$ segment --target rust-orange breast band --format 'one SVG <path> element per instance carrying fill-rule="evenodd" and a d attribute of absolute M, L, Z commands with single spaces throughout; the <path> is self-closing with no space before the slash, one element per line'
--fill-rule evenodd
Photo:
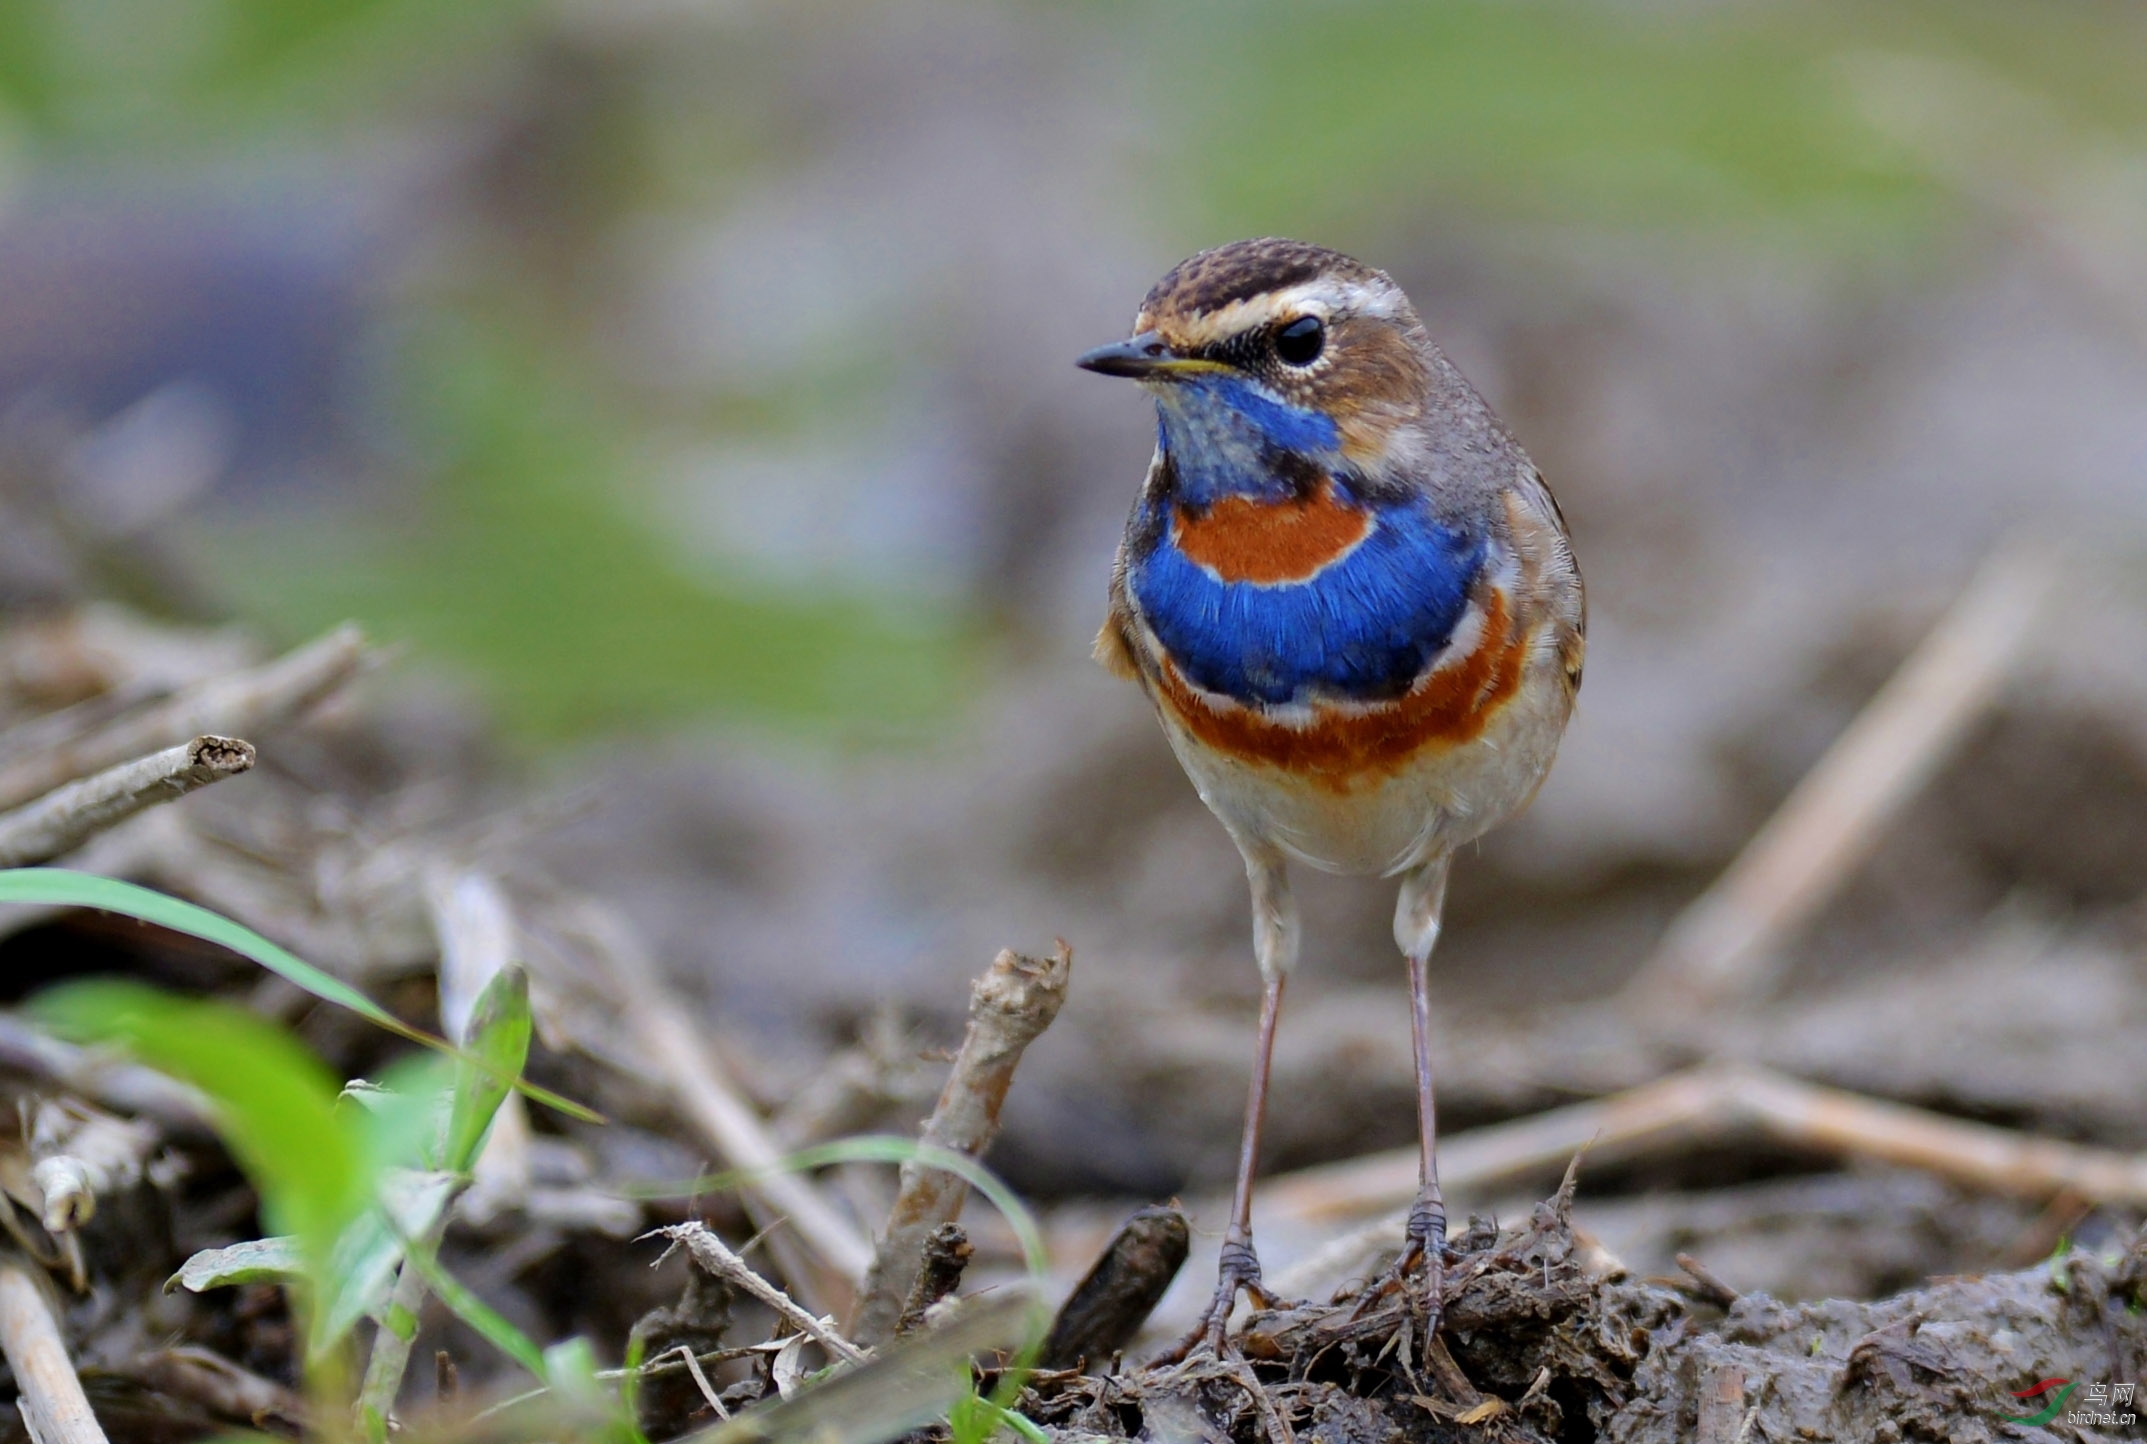
<path fill-rule="evenodd" d="M 1191 688 L 1166 657 L 1156 679 L 1158 693 L 1174 715 L 1197 740 L 1231 757 L 1276 768 L 1334 792 L 1349 792 L 1362 782 L 1398 772 L 1425 749 L 1457 746 L 1476 739 L 1520 688 L 1529 641 L 1501 587 L 1485 586 L 1478 598 L 1484 616 L 1477 643 L 1465 657 L 1444 659 L 1399 700 L 1369 708 L 1316 707 L 1311 721 L 1296 726 Z"/>
<path fill-rule="evenodd" d="M 1367 511 L 1344 503 L 1330 478 L 1305 497 L 1270 502 L 1247 496 L 1227 496 L 1197 513 L 1181 507 L 1173 513 L 1173 540 L 1181 553 L 1225 582 L 1274 585 L 1306 582 L 1349 554 L 1370 532 L 1374 521 Z"/>

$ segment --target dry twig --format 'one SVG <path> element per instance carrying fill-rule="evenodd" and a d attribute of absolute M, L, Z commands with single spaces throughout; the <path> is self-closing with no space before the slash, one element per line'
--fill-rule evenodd
<path fill-rule="evenodd" d="M 1676 1266 L 1690 1279 L 1690 1286 L 1682 1289 L 1703 1301 L 1725 1309 L 1734 1305 L 1738 1299 L 1738 1293 L 1696 1257 L 1688 1253 L 1681 1252 L 1675 1255 Z"/>
<path fill-rule="evenodd" d="M 196 1402 L 220 1417 L 257 1426 L 273 1421 L 302 1427 L 306 1421 L 305 1401 L 290 1389 L 248 1371 L 206 1348 L 182 1345 L 149 1352 L 120 1363 L 110 1371 L 168 1395 Z"/>
<path fill-rule="evenodd" d="M 42 1284 L 19 1259 L 0 1260 L 0 1347 L 14 1375 L 20 1392 L 19 1407 L 34 1444 L 106 1444 L 106 1437 L 92 1411 L 71 1362 Z"/>
<path fill-rule="evenodd" d="M 1296 1435 L 1277 1407 L 1272 1395 L 1249 1365 L 1242 1358 L 1227 1366 L 1229 1372 L 1250 1397 L 1270 1444 L 1297 1444 Z"/>
<path fill-rule="evenodd" d="M 728 1420 L 731 1416 L 720 1395 L 713 1385 L 692 1348 L 687 1345 L 681 1345 L 670 1352 L 678 1355 L 704 1400 L 719 1420 Z"/>
<path fill-rule="evenodd" d="M 732 1167 L 753 1176 L 742 1188 L 758 1224 L 787 1218 L 788 1230 L 770 1235 L 769 1243 L 791 1283 L 815 1302 L 850 1293 L 872 1260 L 868 1241 L 806 1182 L 782 1170 L 782 1154 L 768 1127 L 728 1075 L 710 1040 L 693 1033 L 693 1011 L 668 987 L 634 935 L 616 915 L 592 908 L 583 922 L 597 937 L 614 977 L 621 1010 L 639 1048 L 641 1064 L 669 1090 L 704 1137 Z M 810 1258 L 797 1258 L 792 1239 L 809 1249 Z"/>
<path fill-rule="evenodd" d="M 1062 941 L 1051 959 L 1040 961 L 1004 949 L 973 985 L 967 1031 L 935 1110 L 922 1131 L 923 1143 L 979 1158 L 998 1132 L 1000 1111 L 1023 1051 L 1051 1024 L 1063 1003 L 1070 975 L 1071 951 Z M 911 1162 L 903 1164 L 897 1198 L 853 1318 L 852 1331 L 870 1345 L 891 1337 L 903 1303 L 922 1264 L 926 1239 L 933 1229 L 956 1218 L 967 1195 L 967 1183 L 957 1175 Z"/>
<path fill-rule="evenodd" d="M 36 1029 L 12 1013 L 0 1012 L 0 1067 L 54 1080 L 67 1089 L 114 1111 L 153 1119 L 170 1133 L 202 1135 L 210 1130 L 210 1105 L 196 1090 L 141 1065 L 118 1061 L 105 1052 L 66 1042 Z"/>
<path fill-rule="evenodd" d="M 174 800 L 207 785 L 250 770 L 256 760 L 253 746 L 242 740 L 204 734 L 186 743 L 127 762 L 61 787 L 32 802 L 0 816 L 0 868 L 40 864 L 75 850 L 99 833 L 151 807 Z"/>
<path fill-rule="evenodd" d="M 835 1331 L 830 1321 L 817 1318 L 756 1272 L 710 1230 L 696 1221 L 657 1230 L 676 1244 L 683 1244 L 697 1263 L 714 1276 L 761 1301 L 802 1334 L 820 1343 L 833 1357 L 852 1364 L 864 1362 L 867 1354 Z"/>
<path fill-rule="evenodd" d="M 1440 1142 L 1440 1176 L 1449 1193 L 1479 1193 L 1561 1167 L 1584 1147 L 1595 1160 L 1614 1162 L 1688 1137 L 1717 1116 L 1725 1086 L 1721 1069 L 1699 1067 L 1613 1095 L 1457 1134 Z M 1255 1204 L 1263 1212 L 1315 1225 L 1405 1206 L 1417 1190 L 1417 1152 L 1412 1146 L 1284 1174 L 1265 1182 Z"/>
<path fill-rule="evenodd" d="M 75 779 L 211 731 L 257 735 L 322 700 L 356 673 L 366 653 L 361 632 L 347 625 L 260 667 L 205 681 L 106 722 L 81 735 L 0 762 L 0 806 L 16 806 Z"/>
<path fill-rule="evenodd" d="M 972 1359 L 989 1350 L 1012 1350 L 1037 1322 L 1040 1306 L 1028 1289 L 1011 1287 L 988 1296 L 958 1301 L 936 1327 L 901 1339 L 867 1363 L 800 1390 L 794 1398 L 741 1413 L 731 1420 L 690 1436 L 681 1444 L 761 1444 L 766 1441 L 885 1439 L 943 1418 L 949 1406 L 973 1387 Z"/>
<path fill-rule="evenodd" d="M 1746 1123 L 1784 1141 L 1920 1169 L 2000 1194 L 2036 1199 L 2068 1191 L 2101 1204 L 2147 1205 L 2147 1156 L 2123 1153 L 1950 1118 L 1924 1110 L 1811 1084 L 1762 1069 L 1734 1068 L 1726 1073 L 1731 1082 L 1724 1110 L 1730 1121 Z"/>
<path fill-rule="evenodd" d="M 1983 1125 L 1811 1083 L 1750 1066 L 1714 1063 L 1687 1070 L 1618 1094 L 1455 1135 L 1441 1144 L 1441 1174 L 1450 1194 L 1481 1193 L 1548 1172 L 1586 1148 L 1592 1161 L 1616 1162 L 1676 1144 L 1758 1133 L 1786 1143 L 1916 1168 L 1996 1193 L 2037 1198 L 2066 1192 L 2097 1203 L 2147 1205 L 2147 1158 Z M 1411 1147 L 1279 1176 L 1267 1182 L 1258 1202 L 1263 1215 L 1314 1225 L 1407 1207 L 1416 1189 L 1417 1152 Z M 1336 1242 L 1276 1279 L 1278 1290 L 1301 1293 L 1313 1280 L 1399 1235 L 1398 1211 Z"/>
<path fill-rule="evenodd" d="M 2061 571 L 2056 557 L 2016 544 L 1986 561 L 1943 618 L 1745 847 L 1726 872 L 1673 922 L 1656 953 L 1627 987 L 1628 1000 L 1654 1013 L 1679 1017 L 1764 991 L 1784 945 L 1833 897 L 1884 835 L 1884 830 L 1940 769 L 2027 653 Z"/>

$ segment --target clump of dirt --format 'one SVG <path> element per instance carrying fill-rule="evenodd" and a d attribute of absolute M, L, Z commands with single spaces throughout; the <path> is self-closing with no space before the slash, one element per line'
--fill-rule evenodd
<path fill-rule="evenodd" d="M 1025 1406 L 1061 1440 L 1131 1438 L 1162 1444 L 1386 1444 L 1492 1440 L 1510 1444 L 1666 1444 L 1835 1439 L 1976 1443 L 2023 1436 L 2007 1420 L 2044 1406 L 2012 1395 L 2045 1379 L 2137 1381 L 2147 1363 L 2147 1235 L 2107 1254 L 2074 1253 L 2029 1270 L 1949 1279 L 1884 1301 L 1789 1304 L 1759 1293 L 1723 1301 L 1712 1281 L 1681 1285 L 1598 1270 L 1600 1255 L 1573 1227 L 1564 1190 L 1514 1229 L 1474 1221 L 1453 1243 L 1444 1327 L 1428 1347 L 1407 1291 L 1392 1289 L 1251 1315 L 1222 1358 L 1202 1352 L 1184 1364 L 1087 1376 L 1069 1372 L 1038 1377 Z"/>

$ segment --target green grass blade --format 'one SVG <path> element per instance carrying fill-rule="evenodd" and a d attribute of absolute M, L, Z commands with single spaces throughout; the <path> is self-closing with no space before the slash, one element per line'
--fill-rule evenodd
<path fill-rule="evenodd" d="M 133 883 L 65 869 L 24 868 L 0 870 L 0 902 L 83 907 L 118 913 L 224 946 L 285 978 L 315 996 L 348 1009 L 385 1030 L 420 1045 L 444 1052 L 495 1075 L 498 1068 L 430 1033 L 402 1022 L 356 989 L 309 964 L 245 926 L 199 906 Z M 510 1079 L 525 1095 L 562 1113 L 590 1123 L 603 1121 L 594 1111 L 535 1085 Z"/>
<path fill-rule="evenodd" d="M 488 982 L 476 1002 L 465 1035 L 465 1046 L 476 1060 L 458 1062 L 444 1154 L 445 1167 L 464 1174 L 473 1168 L 491 1123 L 525 1066 L 533 1029 L 526 974 L 517 966 L 505 967 Z"/>
<path fill-rule="evenodd" d="M 466 1324 L 540 1380 L 550 1383 L 544 1353 L 532 1340 L 445 1270 L 429 1248 L 406 1239 L 407 1259 L 416 1268 L 433 1294 Z"/>
<path fill-rule="evenodd" d="M 317 1357 L 340 1342 L 362 1317 L 378 1313 L 389 1302 L 403 1255 L 405 1238 L 429 1236 L 453 1200 L 459 1181 L 451 1174 L 394 1168 L 378 1177 L 375 1204 L 349 1224 L 335 1244 L 329 1276 L 315 1303 L 308 1335 L 308 1356 Z"/>
<path fill-rule="evenodd" d="M 337 1083 L 317 1058 L 280 1027 L 225 1004 L 182 997 L 138 983 L 101 979 L 67 984 L 41 994 L 31 1005 L 32 1014 L 74 1041 L 117 1044 L 142 1062 L 191 1084 L 211 1100 L 226 1144 L 261 1196 L 271 1230 L 298 1236 L 315 1280 L 321 1279 L 337 1236 L 368 1206 L 370 1191 L 362 1154 L 352 1128 L 336 1113 Z"/>

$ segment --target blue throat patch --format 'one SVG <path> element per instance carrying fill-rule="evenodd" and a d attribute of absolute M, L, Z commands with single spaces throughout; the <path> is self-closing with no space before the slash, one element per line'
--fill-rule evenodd
<path fill-rule="evenodd" d="M 1157 399 L 1159 444 L 1177 467 L 1178 497 L 1187 506 L 1204 507 L 1230 494 L 1274 500 L 1293 491 L 1287 473 L 1273 464 L 1277 457 L 1297 455 L 1324 468 L 1339 465 L 1340 431 L 1323 412 L 1288 405 L 1247 377 L 1219 372 L 1175 382 Z"/>
<path fill-rule="evenodd" d="M 1348 555 L 1306 581 L 1271 585 L 1223 581 L 1178 550 L 1169 500 L 1144 501 L 1153 547 L 1130 559 L 1128 582 L 1135 604 L 1179 672 L 1197 687 L 1250 704 L 1280 705 L 1323 697 L 1369 702 L 1401 697 L 1448 644 L 1468 605 L 1469 587 L 1484 564 L 1485 542 L 1441 524 L 1421 497 L 1370 504 L 1373 529 Z"/>

